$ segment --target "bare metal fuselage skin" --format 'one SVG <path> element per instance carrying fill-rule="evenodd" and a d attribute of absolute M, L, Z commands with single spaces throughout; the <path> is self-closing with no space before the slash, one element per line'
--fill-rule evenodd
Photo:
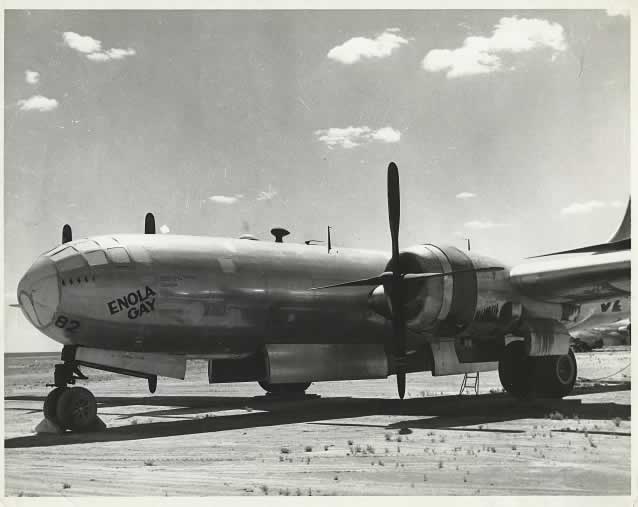
<path fill-rule="evenodd" d="M 209 358 L 238 358 L 251 355 L 264 344 L 386 344 L 392 341 L 392 328 L 387 318 L 387 303 L 381 288 L 359 287 L 310 290 L 314 288 L 369 277 L 385 271 L 390 253 L 347 249 L 327 251 L 326 247 L 232 239 L 152 234 L 103 236 L 66 243 L 39 258 L 18 285 L 18 299 L 25 314 L 40 331 L 62 344 L 128 351 L 159 352 Z M 408 348 L 441 338 L 470 337 L 481 340 L 499 339 L 520 319 L 523 306 L 535 317 L 550 318 L 563 323 L 568 328 L 584 324 L 590 319 L 598 325 L 629 317 L 629 287 L 588 282 L 586 260 L 582 278 L 572 289 L 589 295 L 590 303 L 573 305 L 563 289 L 543 300 L 534 299 L 534 285 L 530 285 L 530 276 L 553 286 L 561 271 L 552 265 L 542 274 L 520 268 L 492 273 L 466 273 L 424 282 L 410 296 L 413 305 L 408 310 Z M 499 265 L 496 261 L 451 247 L 421 245 L 402 252 L 414 272 L 443 271 Z M 614 261 L 629 263 L 629 252 L 614 255 Z M 572 274 L 582 260 L 572 264 Z"/>

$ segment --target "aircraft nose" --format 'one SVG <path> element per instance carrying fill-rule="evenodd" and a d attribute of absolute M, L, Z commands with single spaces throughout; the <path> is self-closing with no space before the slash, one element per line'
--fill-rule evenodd
<path fill-rule="evenodd" d="M 41 256 L 33 264 L 18 283 L 18 301 L 24 314 L 35 327 L 42 328 L 50 324 L 57 310 L 60 299 L 60 291 L 57 273 L 54 263 L 49 257 Z"/>

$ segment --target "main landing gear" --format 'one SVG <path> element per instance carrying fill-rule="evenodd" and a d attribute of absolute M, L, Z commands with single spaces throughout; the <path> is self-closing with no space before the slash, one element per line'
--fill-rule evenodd
<path fill-rule="evenodd" d="M 499 377 L 504 389 L 509 393 L 518 398 L 525 399 L 535 395 L 548 398 L 561 398 L 569 394 L 572 390 L 577 377 L 577 365 L 573 350 L 569 350 L 568 354 L 560 356 L 530 357 L 526 354 L 524 341 L 514 341 L 507 345 L 499 362 Z"/>
<path fill-rule="evenodd" d="M 69 430 L 77 432 L 94 430 L 103 425 L 97 415 L 97 403 L 95 397 L 88 389 L 81 387 L 66 387 L 74 384 L 77 379 L 87 379 L 73 359 L 73 351 L 65 347 L 62 352 L 63 363 L 55 365 L 54 384 L 47 384 L 47 386 L 55 387 L 48 395 L 44 402 L 43 411 L 45 419 L 48 423 L 53 423 L 53 427 L 62 431 Z"/>

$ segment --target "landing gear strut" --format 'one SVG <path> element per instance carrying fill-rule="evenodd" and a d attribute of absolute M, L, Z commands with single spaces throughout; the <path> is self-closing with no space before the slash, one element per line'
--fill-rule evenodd
<path fill-rule="evenodd" d="M 88 379 L 80 370 L 74 359 L 74 348 L 65 346 L 63 349 L 61 358 L 64 362 L 55 365 L 54 384 L 47 384 L 47 386 L 55 387 L 48 395 L 44 402 L 43 411 L 45 419 L 57 426 L 62 430 L 81 431 L 87 431 L 95 427 L 99 420 L 97 416 L 97 403 L 92 393 L 83 387 L 66 387 L 74 384 L 79 379 Z"/>

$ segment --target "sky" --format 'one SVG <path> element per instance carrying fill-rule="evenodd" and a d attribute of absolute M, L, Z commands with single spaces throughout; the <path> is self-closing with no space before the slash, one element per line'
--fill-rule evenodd
<path fill-rule="evenodd" d="M 400 243 L 403 247 L 428 242 L 465 246 L 464 238 L 471 237 L 472 249 L 511 264 L 531 255 L 607 241 L 620 223 L 629 194 L 630 173 L 629 98 L 629 18 L 626 12 L 598 10 L 439 10 L 423 11 L 5 11 L 5 166 L 5 298 L 14 303 L 16 283 L 37 256 L 60 242 L 63 223 L 71 223 L 75 238 L 101 234 L 143 232 L 144 214 L 152 210 L 163 233 L 235 237 L 247 232 L 271 241 L 270 228 L 281 225 L 292 232 L 286 241 L 323 240 L 330 224 L 336 246 L 390 250 L 385 183 L 388 162 L 395 161 L 400 169 L 402 206 Z M 30 328 L 19 310 L 7 309 L 5 351 L 58 350 L 59 345 Z"/>

